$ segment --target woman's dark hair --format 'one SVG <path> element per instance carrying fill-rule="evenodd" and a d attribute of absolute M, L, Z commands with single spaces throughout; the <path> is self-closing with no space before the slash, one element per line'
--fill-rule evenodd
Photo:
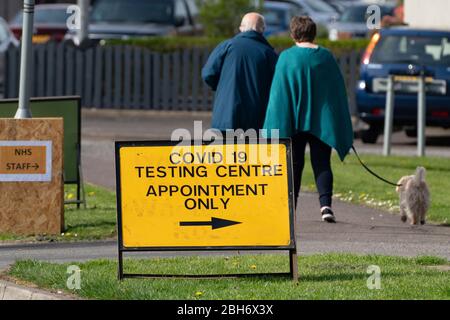
<path fill-rule="evenodd" d="M 296 16 L 291 19 L 290 28 L 291 33 L 291 37 L 297 42 L 313 42 L 316 36 L 317 31 L 317 27 L 314 21 L 308 16 Z"/>

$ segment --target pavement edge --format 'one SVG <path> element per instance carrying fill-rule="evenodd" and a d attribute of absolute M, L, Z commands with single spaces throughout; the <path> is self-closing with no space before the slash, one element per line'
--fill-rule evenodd
<path fill-rule="evenodd" d="M 16 300 L 74 300 L 74 298 L 61 294 L 55 294 L 51 293 L 41 290 L 27 287 L 20 285 L 15 284 L 11 282 L 3 280 L 0 280 L 0 301 L 9 300 L 9 301 Z"/>

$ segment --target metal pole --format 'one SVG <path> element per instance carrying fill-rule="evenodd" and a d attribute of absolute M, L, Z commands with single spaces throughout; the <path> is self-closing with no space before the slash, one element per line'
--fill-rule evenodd
<path fill-rule="evenodd" d="M 417 156 L 421 157 L 425 156 L 425 138 L 426 116 L 426 81 L 423 72 L 419 78 L 418 89 L 418 107 L 417 130 Z"/>
<path fill-rule="evenodd" d="M 391 142 L 393 127 L 394 103 L 394 79 L 392 75 L 389 75 L 388 80 L 386 96 L 385 118 L 384 133 L 383 155 L 388 157 L 391 153 Z"/>
<path fill-rule="evenodd" d="M 23 20 L 21 54 L 20 80 L 19 99 L 19 105 L 15 117 L 17 119 L 31 118 L 32 116 L 29 103 L 30 99 L 30 87 L 31 79 L 30 74 L 32 59 L 32 49 L 33 51 L 32 43 L 34 16 L 34 12 L 35 0 L 24 0 Z"/>
<path fill-rule="evenodd" d="M 78 5 L 80 9 L 80 28 L 77 35 L 78 45 L 82 45 L 88 38 L 89 13 L 89 6 L 90 0 L 78 0 Z"/>

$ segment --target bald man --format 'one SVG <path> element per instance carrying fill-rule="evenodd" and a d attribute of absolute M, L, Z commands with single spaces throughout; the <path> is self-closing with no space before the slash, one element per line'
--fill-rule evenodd
<path fill-rule="evenodd" d="M 239 28 L 241 32 L 233 38 L 222 42 L 211 54 L 202 71 L 202 79 L 216 92 L 213 109 L 212 128 L 217 129 L 223 132 L 229 129 L 261 129 L 263 125 L 268 102 L 271 84 L 277 60 L 277 54 L 263 35 L 265 28 L 264 17 L 257 13 L 248 13 L 244 17 Z"/>

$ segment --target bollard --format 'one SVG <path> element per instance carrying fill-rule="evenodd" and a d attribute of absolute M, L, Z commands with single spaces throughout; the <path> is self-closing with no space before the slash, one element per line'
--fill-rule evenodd
<path fill-rule="evenodd" d="M 418 106 L 417 129 L 417 156 L 421 157 L 425 156 L 425 137 L 426 115 L 426 81 L 423 72 L 419 78 L 418 83 Z"/>
<path fill-rule="evenodd" d="M 34 14 L 35 0 L 24 0 L 23 21 L 23 31 L 21 43 L 22 43 L 21 54 L 20 81 L 19 98 L 19 105 L 15 117 L 17 119 L 31 118 L 32 116 L 29 104 L 30 96 L 30 88 L 31 78 L 29 75 L 31 69 L 32 57 L 32 38 L 33 34 Z"/>
<path fill-rule="evenodd" d="M 386 96 L 385 118 L 384 133 L 383 155 L 388 157 L 391 153 L 391 145 L 393 126 L 394 104 L 394 96 L 395 98 L 394 89 L 394 79 L 392 75 L 389 75 L 388 80 Z"/>

